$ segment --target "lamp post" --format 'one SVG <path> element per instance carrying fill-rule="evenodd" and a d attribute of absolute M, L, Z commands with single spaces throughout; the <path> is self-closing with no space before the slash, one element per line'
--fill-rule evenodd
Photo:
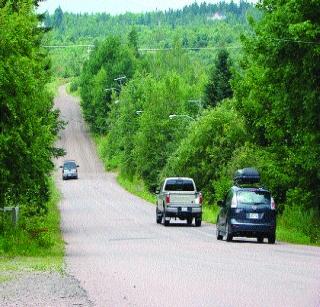
<path fill-rule="evenodd" d="M 125 76 L 122 76 L 115 78 L 114 81 L 119 83 L 120 87 L 122 87 L 122 86 L 125 81 L 127 77 Z"/>
<path fill-rule="evenodd" d="M 120 92 L 120 90 L 114 87 L 110 87 L 112 88 L 107 88 L 106 87 L 105 92 L 114 91 L 118 93 Z"/>

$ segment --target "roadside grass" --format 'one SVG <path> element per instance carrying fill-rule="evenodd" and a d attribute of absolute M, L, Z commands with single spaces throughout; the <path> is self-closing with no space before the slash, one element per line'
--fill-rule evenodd
<path fill-rule="evenodd" d="M 209 205 L 205 204 L 203 207 L 203 220 L 210 223 L 215 224 L 216 224 L 217 218 L 219 212 L 219 208 L 217 206 L 213 205 Z"/>
<path fill-rule="evenodd" d="M 63 78 L 53 78 L 52 81 L 47 84 L 47 88 L 53 97 L 57 96 L 59 86 L 60 86 L 68 82 L 68 80 Z"/>
<path fill-rule="evenodd" d="M 66 85 L 67 93 L 75 97 L 79 98 L 80 96 L 80 87 L 77 86 L 77 87 L 74 86 L 74 82 L 72 78 L 71 80 L 68 80 L 67 87 Z"/>
<path fill-rule="evenodd" d="M 125 189 L 129 192 L 153 204 L 157 203 L 156 202 L 156 195 L 148 191 L 143 182 L 141 179 L 134 178 L 130 179 L 120 174 L 120 175 L 117 176 L 117 182 Z"/>
<path fill-rule="evenodd" d="M 320 218 L 319 213 L 313 210 L 309 210 L 297 205 L 292 205 L 287 207 L 286 205 L 282 215 L 278 216 L 277 233 L 277 240 L 284 241 L 297 244 L 304 244 L 311 245 L 320 246 Z"/>
<path fill-rule="evenodd" d="M 7 280 L 6 275 L 11 272 L 30 271 L 34 270 L 39 271 L 54 271 L 63 272 L 64 243 L 60 229 L 60 213 L 57 205 L 60 199 L 60 195 L 54 184 L 53 178 L 50 184 L 51 199 L 48 203 L 48 214 L 42 217 L 34 217 L 31 222 L 25 222 L 25 218 L 21 216 L 21 221 L 16 229 L 11 226 L 6 228 L 4 232 L 0 235 L 0 271 L 5 278 L 0 279 L 0 282 Z"/>

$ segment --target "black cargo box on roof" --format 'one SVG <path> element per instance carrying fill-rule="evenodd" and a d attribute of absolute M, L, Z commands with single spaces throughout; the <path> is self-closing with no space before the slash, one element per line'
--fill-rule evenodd
<path fill-rule="evenodd" d="M 243 168 L 245 169 L 240 169 L 235 172 L 234 177 L 234 182 L 237 184 L 250 184 L 259 183 L 260 181 L 260 176 L 258 172 L 255 168 Z"/>

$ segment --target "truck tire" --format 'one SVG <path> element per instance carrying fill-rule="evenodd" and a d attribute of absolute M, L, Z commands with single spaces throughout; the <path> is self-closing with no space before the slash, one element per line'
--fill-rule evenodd
<path fill-rule="evenodd" d="M 157 224 L 161 224 L 162 218 L 162 214 L 161 213 L 158 209 L 157 207 L 156 210 L 156 220 Z"/>
<path fill-rule="evenodd" d="M 217 240 L 222 240 L 223 238 L 222 234 L 221 236 L 219 229 L 218 231 L 218 227 L 216 230 L 216 236 Z"/>
<path fill-rule="evenodd" d="M 164 210 L 163 215 L 163 222 L 164 226 L 169 226 L 170 222 L 170 221 L 171 220 L 166 218 L 166 214 Z"/>

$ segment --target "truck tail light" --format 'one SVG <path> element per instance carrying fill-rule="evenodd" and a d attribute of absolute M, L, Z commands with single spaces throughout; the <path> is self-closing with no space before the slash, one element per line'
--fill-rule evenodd
<path fill-rule="evenodd" d="M 231 208 L 237 208 L 237 200 L 236 195 L 233 195 L 231 203 Z"/>
<path fill-rule="evenodd" d="M 272 196 L 271 198 L 271 210 L 276 210 L 276 204 Z"/>
<path fill-rule="evenodd" d="M 201 192 L 199 194 L 199 205 L 201 206 L 203 202 L 203 196 Z"/>
<path fill-rule="evenodd" d="M 166 194 L 166 200 L 165 198 L 166 204 L 168 204 L 170 203 L 170 194 Z"/>

